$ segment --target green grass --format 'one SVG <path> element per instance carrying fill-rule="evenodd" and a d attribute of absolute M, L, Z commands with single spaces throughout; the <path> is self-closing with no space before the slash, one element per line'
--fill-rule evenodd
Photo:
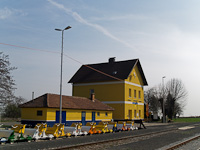
<path fill-rule="evenodd" d="M 200 118 L 178 118 L 176 119 L 172 120 L 175 122 L 200 122 Z"/>

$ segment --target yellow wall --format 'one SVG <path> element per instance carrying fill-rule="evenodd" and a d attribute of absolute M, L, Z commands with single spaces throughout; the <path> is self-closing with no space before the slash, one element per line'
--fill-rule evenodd
<path fill-rule="evenodd" d="M 78 86 L 74 85 L 73 88 L 73 96 L 77 96 L 90 98 L 90 90 L 94 88 L 95 98 L 100 100 L 103 101 L 107 101 L 120 100 L 124 99 L 124 85 L 123 83 L 113 84 L 104 84 L 102 85 L 100 81 L 99 83 L 101 84 L 88 85 L 84 85 Z M 110 83 L 112 83 L 111 81 Z"/>
<path fill-rule="evenodd" d="M 92 112 L 96 112 L 95 115 L 96 120 L 109 119 L 111 120 L 112 118 L 112 111 L 104 111 L 92 110 L 78 110 L 68 109 L 64 109 L 61 111 L 66 111 L 66 120 L 69 121 L 81 121 L 82 117 L 82 111 L 85 111 L 86 113 L 86 121 L 91 121 L 92 119 Z M 59 110 L 53 109 L 48 109 L 48 113 L 47 117 L 48 115 L 48 120 L 55 120 L 56 115 L 56 111 L 60 111 Z M 100 112 L 100 116 L 97 116 L 97 112 Z M 108 114 L 108 116 L 105 116 L 105 113 L 107 112 Z"/>
<path fill-rule="evenodd" d="M 132 119 L 130 120 L 135 119 L 144 119 L 144 105 L 130 104 L 126 104 L 125 107 L 126 107 L 125 114 L 125 119 Z M 130 109 L 132 113 L 130 115 L 129 113 Z"/>
<path fill-rule="evenodd" d="M 66 120 L 71 120 L 69 121 L 77 120 L 77 121 L 81 120 L 81 114 L 82 110 L 67 110 Z M 89 112 L 86 111 L 86 121 L 88 119 L 87 116 L 88 117 L 87 113 Z M 83 111 L 85 111 L 84 109 Z"/>
<path fill-rule="evenodd" d="M 129 76 L 125 81 L 131 82 L 139 85 L 143 85 L 143 81 L 138 68 L 137 65 L 133 68 L 133 69 L 129 75 Z"/>
<path fill-rule="evenodd" d="M 109 120 L 113 119 L 112 114 L 112 112 L 111 111 L 96 111 L 96 120 L 108 121 Z M 107 112 L 107 116 L 104 114 Z M 97 113 L 99 112 L 99 117 Z M 91 115 L 90 114 L 90 116 L 91 116 Z"/>
<path fill-rule="evenodd" d="M 119 120 L 123 118 L 124 118 L 125 108 L 125 104 L 121 103 L 122 104 L 106 104 L 115 109 L 113 113 L 113 119 L 118 119 Z"/>
<path fill-rule="evenodd" d="M 134 67 L 134 68 L 127 79 L 125 80 L 127 84 L 125 84 L 125 101 L 127 101 L 127 103 L 133 103 L 131 104 L 126 104 L 125 107 L 125 119 L 144 119 L 144 98 L 143 83 L 142 78 L 140 74 L 137 66 Z M 131 116 L 129 113 L 131 109 L 132 113 Z M 131 93 L 130 95 L 130 91 L 131 89 Z M 136 115 L 135 113 L 136 111 Z"/>
<path fill-rule="evenodd" d="M 84 85 L 79 86 L 75 85 L 73 87 L 73 96 L 78 96 L 85 97 L 89 98 L 90 96 L 90 90 L 93 89 L 95 94 L 95 98 L 103 102 L 110 101 L 110 102 L 115 101 L 124 101 L 124 90 L 125 84 L 121 80 L 120 82 L 116 84 L 115 82 L 110 82 L 108 83 L 110 84 L 104 84 L 99 83 L 92 85 Z M 105 103 L 108 105 L 114 108 L 115 109 L 113 113 L 114 114 L 113 118 L 119 118 L 117 119 L 123 118 L 124 114 L 124 104 L 109 104 Z M 114 83 L 112 84 L 111 85 L 110 83 Z"/>
<path fill-rule="evenodd" d="M 47 109 L 45 108 L 21 108 L 21 119 L 24 120 L 38 120 L 43 121 L 47 119 L 47 114 L 46 116 Z M 37 112 L 38 110 L 42 110 L 42 116 L 37 116 Z"/>
<path fill-rule="evenodd" d="M 59 111 L 59 109 L 48 108 L 47 113 L 47 121 L 55 121 L 56 115 L 56 111 Z M 66 111 L 64 110 L 63 110 L 61 111 Z"/>
<path fill-rule="evenodd" d="M 21 115 L 22 113 L 21 119 L 23 120 L 48 121 L 55 121 L 56 119 L 56 111 L 59 111 L 59 109 L 51 108 L 21 108 Z M 64 109 L 61 111 L 66 111 L 66 121 L 81 121 L 82 117 L 82 111 L 85 111 L 86 113 L 86 121 L 91 121 L 92 119 L 92 112 L 96 112 L 95 115 L 96 115 L 95 118 L 97 120 L 109 120 L 113 119 L 112 112 L 113 111 L 107 111 L 89 110 L 80 110 L 68 109 Z M 42 116 L 37 116 L 37 112 L 38 110 L 42 110 L 43 111 Z M 97 112 L 100 112 L 100 116 L 97 116 Z M 108 115 L 106 117 L 105 115 L 106 111 Z"/>

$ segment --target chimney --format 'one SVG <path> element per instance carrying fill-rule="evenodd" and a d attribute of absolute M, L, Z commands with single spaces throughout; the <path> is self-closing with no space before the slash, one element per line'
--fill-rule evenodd
<path fill-rule="evenodd" d="M 95 93 L 92 93 L 90 99 L 93 101 L 91 102 L 95 102 Z"/>
<path fill-rule="evenodd" d="M 110 64 L 115 62 L 115 57 L 111 57 L 110 59 L 109 57 L 109 62 Z"/>

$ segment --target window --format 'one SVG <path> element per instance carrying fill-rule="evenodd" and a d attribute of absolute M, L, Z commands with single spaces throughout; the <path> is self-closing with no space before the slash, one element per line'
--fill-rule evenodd
<path fill-rule="evenodd" d="M 141 91 L 139 91 L 138 94 L 139 100 L 141 97 Z"/>
<path fill-rule="evenodd" d="M 106 111 L 105 114 L 106 118 L 108 115 L 108 113 Z"/>
<path fill-rule="evenodd" d="M 134 90 L 134 97 L 135 99 L 137 95 L 136 94 L 136 90 Z"/>
<path fill-rule="evenodd" d="M 139 110 L 139 118 L 141 118 L 141 110 Z"/>
<path fill-rule="evenodd" d="M 97 116 L 100 116 L 100 112 L 97 112 Z"/>
<path fill-rule="evenodd" d="M 90 89 L 90 95 L 94 93 L 94 89 Z"/>
<path fill-rule="evenodd" d="M 129 97 L 131 97 L 131 89 L 129 89 Z"/>
<path fill-rule="evenodd" d="M 136 110 L 134 110 L 134 118 L 136 118 Z"/>
<path fill-rule="evenodd" d="M 127 119 L 132 119 L 132 110 L 129 110 L 128 112 L 128 116 L 129 118 Z"/>
<path fill-rule="evenodd" d="M 133 76 L 134 74 L 134 78 L 136 78 L 136 73 L 134 71 Z"/>
<path fill-rule="evenodd" d="M 129 81 L 133 80 L 132 79 L 132 75 L 129 76 Z"/>
<path fill-rule="evenodd" d="M 38 110 L 37 112 L 37 116 L 42 116 L 42 110 Z"/>
<path fill-rule="evenodd" d="M 116 75 L 117 73 L 117 71 L 115 71 L 114 70 L 113 75 Z"/>

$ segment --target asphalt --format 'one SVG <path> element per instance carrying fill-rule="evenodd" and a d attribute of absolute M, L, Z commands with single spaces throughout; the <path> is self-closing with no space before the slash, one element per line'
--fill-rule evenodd
<path fill-rule="evenodd" d="M 149 138 L 150 139 L 145 139 L 135 142 L 127 143 L 120 145 L 114 145 L 104 149 L 107 150 L 144 150 L 165 150 L 170 147 L 170 146 L 175 145 L 180 142 L 185 140 L 186 139 L 190 137 L 192 137 L 200 133 L 200 123 L 199 126 L 197 126 L 194 128 L 183 130 L 179 130 L 172 133 L 170 133 L 153 137 Z M 193 147 L 190 147 L 191 150 L 193 150 Z M 180 125 L 176 126 L 179 127 L 180 127 Z"/>
<path fill-rule="evenodd" d="M 138 135 L 169 129 L 173 129 L 178 128 L 183 126 L 192 125 L 188 123 L 167 123 L 165 124 L 146 124 L 147 128 L 148 129 L 144 129 L 126 132 L 114 133 L 102 134 L 89 136 L 85 136 L 68 138 L 63 138 L 51 140 L 52 141 L 46 140 L 41 140 L 37 142 L 30 142 L 32 143 L 24 142 L 20 142 L 12 144 L 1 145 L 0 148 L 7 150 L 13 150 L 11 149 L 19 150 L 17 149 L 24 150 L 28 150 L 49 149 L 80 144 L 91 142 L 106 140 L 116 138 L 120 138 L 124 136 Z M 200 133 L 200 124 L 195 128 L 191 129 L 173 133 L 174 134 L 166 134 L 165 136 L 161 136 L 153 137 L 149 139 L 141 140 L 136 142 L 130 143 L 125 144 L 117 146 L 109 147 L 106 149 L 117 149 L 115 150 L 122 149 L 131 149 L 144 150 L 142 149 L 149 150 L 153 149 L 152 150 L 160 148 L 180 140 L 183 138 L 188 138 L 186 137 L 192 136 L 196 133 Z"/>

